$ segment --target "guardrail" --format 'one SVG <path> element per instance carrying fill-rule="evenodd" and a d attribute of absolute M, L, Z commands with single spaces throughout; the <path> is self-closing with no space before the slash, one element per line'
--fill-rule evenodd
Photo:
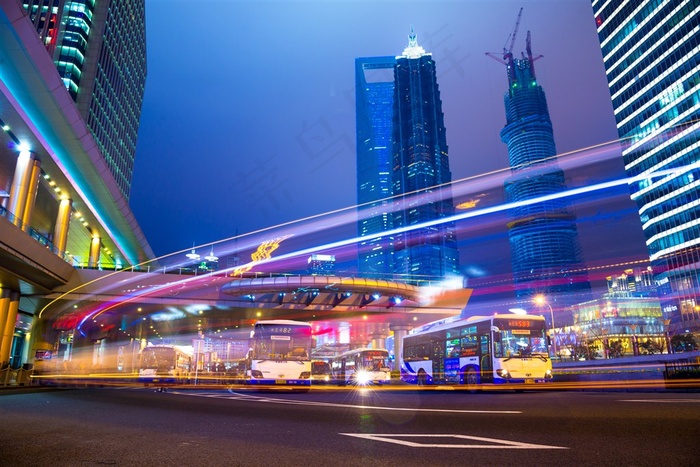
<path fill-rule="evenodd" d="M 27 386 L 31 384 L 31 377 L 33 374 L 33 369 L 26 369 L 24 368 L 14 369 L 7 367 L 0 370 L 0 386 Z"/>

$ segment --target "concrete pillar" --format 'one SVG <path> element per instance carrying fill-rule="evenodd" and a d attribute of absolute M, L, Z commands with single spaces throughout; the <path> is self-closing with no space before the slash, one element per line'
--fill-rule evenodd
<path fill-rule="evenodd" d="M 47 320 L 34 316 L 29 334 L 31 337 L 29 346 L 30 350 L 29 358 L 33 360 L 36 350 L 53 350 L 54 346 L 52 342 L 49 341 L 49 336 L 50 326 L 47 321 Z"/>
<path fill-rule="evenodd" d="M 395 365 L 394 370 L 398 370 L 401 362 L 403 358 L 403 337 L 407 335 L 408 331 L 410 330 L 410 326 L 405 323 L 398 323 L 394 324 L 390 324 L 390 328 L 394 333 L 394 347 Z"/>
<path fill-rule="evenodd" d="M 100 251 L 101 239 L 98 235 L 94 235 L 91 241 L 89 255 L 88 267 L 93 268 L 99 266 L 100 256 Z"/>
<path fill-rule="evenodd" d="M 2 348 L 2 344 L 4 340 L 4 329 L 7 318 L 9 311 L 11 293 L 10 289 L 2 288 L 0 291 L 0 349 Z M 2 366 L 3 361 L 0 359 L 0 366 Z"/>
<path fill-rule="evenodd" d="M 16 167 L 11 187 L 8 206 L 8 210 L 12 215 L 11 221 L 18 227 L 22 228 L 22 222 L 27 201 L 27 196 L 31 183 L 31 178 L 34 166 L 35 154 L 27 150 L 20 151 L 17 161 Z"/>
<path fill-rule="evenodd" d="M 385 349 L 385 341 L 386 337 L 383 333 L 379 332 L 373 332 L 369 334 L 370 340 L 370 344 L 371 348 L 376 349 Z"/>
<path fill-rule="evenodd" d="M 39 160 L 35 158 L 32 165 L 24 211 L 22 217 L 22 228 L 24 232 L 28 231 L 31 224 L 31 218 L 33 214 L 39 182 L 41 171 L 41 164 Z"/>
<path fill-rule="evenodd" d="M 59 208 L 54 233 L 53 242 L 57 250 L 58 255 L 63 258 L 65 254 L 65 252 L 69 230 L 70 220 L 72 212 L 72 199 L 64 198 L 59 201 Z"/>
<path fill-rule="evenodd" d="M 7 315 L 4 324 L 1 343 L 0 346 L 0 364 L 9 362 L 10 353 L 11 351 L 19 303 L 19 292 L 12 292 L 10 295 L 10 300 Z"/>

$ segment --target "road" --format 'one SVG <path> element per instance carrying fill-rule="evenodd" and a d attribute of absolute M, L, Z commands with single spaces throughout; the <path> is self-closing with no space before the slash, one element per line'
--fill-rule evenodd
<path fill-rule="evenodd" d="M 50 389 L 38 392 L 0 393 L 0 464 L 16 466 L 162 465 L 321 466 L 555 465 L 696 466 L 700 457 L 700 393 L 649 392 L 584 392 L 468 393 L 453 391 L 429 391 L 341 388 L 314 388 L 309 393 L 255 392 L 240 390 L 172 390 L 162 393 L 149 388 L 129 388 Z"/>

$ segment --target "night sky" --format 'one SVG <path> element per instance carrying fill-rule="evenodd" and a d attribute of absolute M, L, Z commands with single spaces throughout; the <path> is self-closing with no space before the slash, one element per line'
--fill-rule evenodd
<path fill-rule="evenodd" d="M 268 2 L 146 0 L 148 72 L 130 202 L 130 206 L 156 255 L 162 255 L 251 231 L 356 204 L 356 181 L 354 61 L 357 57 L 399 55 L 406 46 L 412 25 L 420 44 L 436 60 L 453 180 L 508 167 L 507 148 L 498 135 L 505 124 L 503 97 L 507 84 L 505 66 L 486 56 L 485 51 L 500 55 L 513 29 L 520 6 L 524 8 L 513 52 L 524 52 L 527 30 L 531 31 L 533 53 L 544 55 L 535 64 L 538 80 L 546 93 L 559 154 L 615 140 L 617 135 L 591 6 L 589 0 L 418 2 Z M 577 207 L 580 218 L 586 222 L 581 232 L 585 260 L 604 262 L 612 253 L 626 258 L 645 256 L 640 224 L 631 202 L 620 190 L 614 200 Z M 605 179 L 624 172 L 621 156 L 605 163 L 605 172 L 566 171 L 572 181 Z M 478 252 L 463 252 L 463 264 L 488 265 Z M 504 242 L 504 235 L 472 240 L 477 251 L 489 241 Z M 510 261 L 506 254 L 500 256 L 503 265 Z"/>

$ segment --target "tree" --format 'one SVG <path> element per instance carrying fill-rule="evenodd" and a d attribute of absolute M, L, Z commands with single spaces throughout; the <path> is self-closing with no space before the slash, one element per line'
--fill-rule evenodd
<path fill-rule="evenodd" d="M 675 335 L 671 338 L 671 346 L 675 352 L 687 352 L 691 351 L 698 350 L 698 345 L 694 338 L 692 334 L 688 333 L 683 334 L 679 334 Z"/>
<path fill-rule="evenodd" d="M 640 348 L 644 350 L 643 354 L 657 354 L 655 353 L 662 354 L 664 346 L 658 342 L 650 339 L 640 344 Z"/>
<path fill-rule="evenodd" d="M 624 356 L 625 350 L 621 340 L 616 340 L 614 341 L 609 341 L 608 346 L 608 353 L 610 358 L 619 358 Z"/>

